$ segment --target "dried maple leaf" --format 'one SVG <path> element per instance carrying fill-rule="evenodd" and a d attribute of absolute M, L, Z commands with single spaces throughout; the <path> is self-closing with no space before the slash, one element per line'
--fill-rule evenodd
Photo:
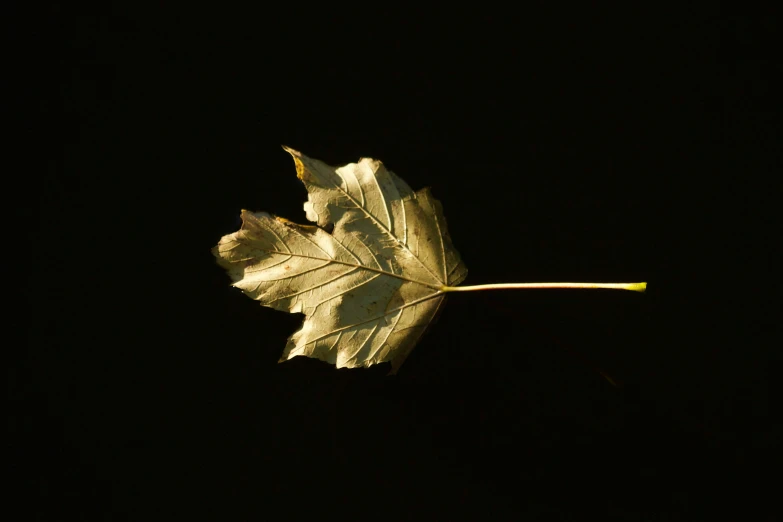
<path fill-rule="evenodd" d="M 415 192 L 400 178 L 386 169 L 380 161 L 366 158 L 336 169 L 284 146 L 293 157 L 298 175 L 308 190 L 308 200 L 304 206 L 307 218 L 319 226 L 304 226 L 261 212 L 242 211 L 242 225 L 239 231 L 223 237 L 212 252 L 228 272 L 236 287 L 265 306 L 306 316 L 303 327 L 291 336 L 282 354 L 281 362 L 300 355 L 316 358 L 340 367 L 361 367 L 390 361 L 393 374 L 398 370 L 442 304 L 446 292 L 503 288 L 550 288 L 555 287 L 644 289 L 644 283 L 620 284 L 581 283 L 532 283 L 455 287 L 466 277 L 467 269 L 452 245 L 441 206 L 426 188 Z M 332 234 L 323 229 L 332 225 Z"/>
<path fill-rule="evenodd" d="M 298 177 L 304 182 L 309 194 L 305 207 L 307 218 L 320 226 L 305 226 L 263 213 L 242 212 L 242 227 L 238 232 L 225 236 L 214 250 L 220 264 L 225 267 L 237 287 L 266 306 L 306 316 L 303 327 L 290 338 L 280 361 L 302 354 L 344 367 L 358 367 L 391 361 L 393 373 L 399 368 L 443 302 L 442 287 L 456 285 L 466 277 L 467 270 L 451 243 L 441 207 L 426 188 L 415 193 L 407 184 L 378 161 L 366 158 L 337 169 L 285 147 L 294 158 Z M 331 234 L 320 228 L 334 224 Z"/>

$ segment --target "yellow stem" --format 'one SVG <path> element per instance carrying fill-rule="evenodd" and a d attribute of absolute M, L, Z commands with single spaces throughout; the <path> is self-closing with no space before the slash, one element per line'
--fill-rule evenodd
<path fill-rule="evenodd" d="M 647 282 L 633 283 L 576 283 L 565 282 L 561 283 L 509 283 L 451 287 L 449 286 L 444 286 L 439 289 L 443 292 L 459 292 L 502 289 L 552 289 L 557 288 L 580 289 L 612 289 L 627 290 L 639 292 L 644 292 L 647 286 Z"/>

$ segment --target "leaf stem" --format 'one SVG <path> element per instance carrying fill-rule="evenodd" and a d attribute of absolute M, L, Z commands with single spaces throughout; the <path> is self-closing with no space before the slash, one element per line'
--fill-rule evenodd
<path fill-rule="evenodd" d="M 612 289 L 627 290 L 639 292 L 644 292 L 647 286 L 647 282 L 631 283 L 583 283 L 562 282 L 558 283 L 512 283 L 490 284 L 452 287 L 450 286 L 444 286 L 439 289 L 443 292 L 461 292 L 485 290 L 508 289 L 552 289 L 556 288 L 579 289 Z"/>

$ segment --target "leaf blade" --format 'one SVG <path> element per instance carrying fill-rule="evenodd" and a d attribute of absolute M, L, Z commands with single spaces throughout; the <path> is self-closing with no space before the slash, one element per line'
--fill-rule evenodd
<path fill-rule="evenodd" d="M 294 159 L 297 173 L 308 191 L 308 201 L 304 205 L 307 216 L 317 227 L 300 225 L 263 213 L 242 212 L 242 226 L 238 232 L 224 236 L 213 250 L 219 264 L 226 269 L 235 286 L 265 306 L 306 316 L 302 327 L 289 338 L 280 361 L 303 355 L 351 369 L 391 361 L 393 373 L 398 370 L 443 302 L 442 287 L 456 285 L 465 278 L 467 271 L 448 234 L 441 206 L 426 189 L 416 192 L 380 162 L 369 158 L 335 169 L 284 146 Z M 322 228 L 334 224 L 332 235 Z"/>

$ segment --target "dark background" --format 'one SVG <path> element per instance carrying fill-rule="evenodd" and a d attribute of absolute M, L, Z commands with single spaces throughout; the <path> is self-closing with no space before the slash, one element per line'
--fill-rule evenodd
<path fill-rule="evenodd" d="M 774 66 L 764 56 L 778 22 L 770 18 L 685 9 L 675 11 L 518 7 L 516 12 L 475 8 L 427 14 L 413 10 L 316 12 L 302 4 L 246 10 L 116 6 L 99 10 L 47 7 L 19 39 L 26 99 L 34 100 L 18 134 L 25 138 L 27 247 L 20 259 L 26 285 L 27 343 L 9 371 L 11 473 L 25 520 L 243 520 L 338 514 L 351 520 L 476 518 L 674 520 L 716 519 L 771 520 L 774 471 L 767 464 L 779 435 L 773 417 L 771 364 L 779 349 L 779 195 L 772 172 L 780 146 L 779 110 L 769 82 Z M 239 209 L 265 210 L 303 223 L 305 192 L 281 143 L 337 166 L 375 156 L 417 189 L 428 185 L 443 204 L 454 242 L 470 270 L 465 284 L 543 281 L 649 281 L 647 294 L 612 291 L 506 291 L 454 295 L 396 377 L 386 377 L 387 367 L 343 371 L 306 358 L 276 364 L 287 337 L 297 329 L 302 318 L 263 308 L 234 289 L 209 252 L 221 236 L 239 228 Z"/>

